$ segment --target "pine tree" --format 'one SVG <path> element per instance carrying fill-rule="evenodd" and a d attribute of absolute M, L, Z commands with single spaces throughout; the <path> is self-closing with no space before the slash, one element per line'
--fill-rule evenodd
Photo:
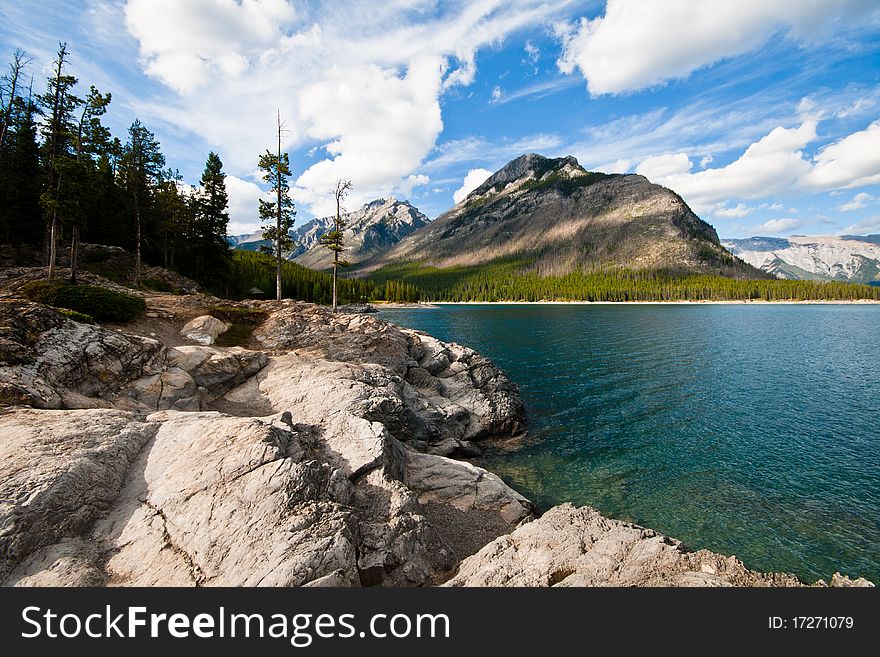
<path fill-rule="evenodd" d="M 49 279 L 54 278 L 57 254 L 57 243 L 64 215 L 75 215 L 78 210 L 76 201 L 65 194 L 75 188 L 65 182 L 64 175 L 75 175 L 72 166 L 74 137 L 76 130 L 73 120 L 73 112 L 84 102 L 71 93 L 77 82 L 77 78 L 64 74 L 67 55 L 66 43 L 61 43 L 54 64 L 54 75 L 48 79 L 48 91 L 38 98 L 47 118 L 43 129 L 46 173 L 45 184 L 40 200 L 45 212 L 48 231 L 47 262 Z"/>
<path fill-rule="evenodd" d="M 333 258 L 332 311 L 337 312 L 337 292 L 338 268 L 348 266 L 349 262 L 340 259 L 340 255 L 344 250 L 344 233 L 345 223 L 342 217 L 342 203 L 353 185 L 350 180 L 337 180 L 334 195 L 336 203 L 336 212 L 333 229 L 320 237 L 320 244 L 332 252 Z"/>
<path fill-rule="evenodd" d="M 259 168 L 264 172 L 263 180 L 271 184 L 271 191 L 276 195 L 276 200 L 271 202 L 259 200 L 259 215 L 263 225 L 263 238 L 273 243 L 271 250 L 276 262 L 276 300 L 280 302 L 282 298 L 282 265 L 284 251 L 290 251 L 293 245 L 293 241 L 290 235 L 296 213 L 294 204 L 289 195 L 289 178 L 291 174 L 288 154 L 281 151 L 281 142 L 283 127 L 279 111 L 277 127 L 277 155 L 268 151 L 259 158 Z"/>
<path fill-rule="evenodd" d="M 7 241 L 13 245 L 16 262 L 21 262 L 21 244 L 36 244 L 44 233 L 41 229 L 40 190 L 40 163 L 36 119 L 37 109 L 30 88 L 26 96 L 18 93 L 22 90 L 22 85 L 18 83 L 15 98 L 4 97 L 4 102 L 9 102 L 11 106 L 4 109 L 2 114 L 6 123 L 5 141 L 0 151 L 0 241 Z"/>
<path fill-rule="evenodd" d="M 10 132 L 14 121 L 14 113 L 16 101 L 21 94 L 22 82 L 25 68 L 29 62 L 23 50 L 17 49 L 13 54 L 13 60 L 9 66 L 9 73 L 4 75 L 0 81 L 0 153 L 2 153 L 5 145 L 7 136 Z"/>
<path fill-rule="evenodd" d="M 196 277 L 208 282 L 209 287 L 218 291 L 224 288 L 229 273 L 230 255 L 226 240 L 229 217 L 228 210 L 228 198 L 222 161 L 216 153 L 210 151 L 200 182 L 200 190 L 196 198 L 197 210 L 196 228 L 193 243 L 197 250 L 197 268 Z"/>
<path fill-rule="evenodd" d="M 94 210 L 97 204 L 96 170 L 92 156 L 101 154 L 105 150 L 110 138 L 110 132 L 101 124 L 100 117 L 106 113 L 107 107 L 111 101 L 111 94 L 101 94 L 93 85 L 83 105 L 82 112 L 77 126 L 75 172 L 74 180 L 78 187 L 74 194 L 78 198 L 77 211 L 71 214 L 69 221 L 72 227 L 70 254 L 70 282 L 76 285 L 78 261 L 78 253 L 81 229 L 85 227 L 87 217 L 90 210 Z"/>
<path fill-rule="evenodd" d="M 130 210 L 134 225 L 135 255 L 135 285 L 140 283 L 142 259 L 142 244 L 145 221 L 154 190 L 161 181 L 162 168 L 166 162 L 159 148 L 159 144 L 154 135 L 136 119 L 129 129 L 129 140 L 125 146 L 121 160 L 122 175 L 127 193 Z"/>

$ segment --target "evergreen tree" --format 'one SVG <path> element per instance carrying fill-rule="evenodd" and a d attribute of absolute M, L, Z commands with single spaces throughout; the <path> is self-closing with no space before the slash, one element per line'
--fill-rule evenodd
<path fill-rule="evenodd" d="M 78 125 L 75 148 L 76 155 L 73 180 L 77 188 L 70 194 L 77 199 L 76 211 L 70 215 L 68 221 L 72 229 L 70 252 L 71 283 L 75 284 L 77 279 L 78 257 L 81 230 L 85 227 L 88 214 L 96 209 L 98 203 L 97 194 L 96 168 L 92 156 L 105 153 L 110 137 L 110 132 L 101 124 L 100 117 L 105 114 L 111 99 L 111 94 L 101 94 L 93 85 L 83 105 Z"/>
<path fill-rule="evenodd" d="M 9 66 L 9 72 L 0 78 L 0 153 L 2 153 L 5 145 L 7 136 L 11 131 L 14 120 L 15 102 L 21 94 L 21 89 L 25 66 L 29 63 L 23 50 L 17 48 L 13 55 L 13 60 Z"/>
<path fill-rule="evenodd" d="M 49 279 L 54 278 L 57 253 L 57 242 L 61 228 L 61 222 L 65 216 L 72 218 L 79 212 L 77 200 L 68 194 L 76 188 L 64 176 L 75 176 L 75 170 L 71 165 L 76 128 L 73 117 L 75 110 L 84 102 L 71 93 L 78 81 L 74 76 L 64 74 L 67 56 L 66 43 L 61 43 L 54 64 L 54 75 L 48 79 L 48 91 L 38 98 L 46 118 L 43 129 L 44 139 L 45 184 L 40 201 L 46 216 L 48 243 L 46 250 Z"/>
<path fill-rule="evenodd" d="M 348 266 L 348 262 L 340 259 L 340 255 L 344 250 L 344 233 L 345 223 L 342 218 L 342 203 L 353 185 L 350 180 L 337 180 L 334 195 L 336 203 L 336 212 L 333 229 L 320 237 L 320 244 L 333 253 L 332 308 L 334 314 L 337 310 L 337 292 L 338 268 Z"/>
<path fill-rule="evenodd" d="M 136 119 L 129 129 L 129 139 L 124 148 L 120 163 L 122 176 L 127 194 L 131 216 L 133 220 L 135 248 L 135 285 L 140 283 L 142 260 L 142 246 L 145 224 L 148 217 L 153 193 L 162 180 L 162 171 L 165 161 L 154 135 Z"/>
<path fill-rule="evenodd" d="M 197 250 L 195 277 L 207 282 L 208 286 L 218 291 L 224 288 L 229 273 L 230 259 L 229 247 L 226 240 L 229 217 L 228 210 L 228 198 L 225 182 L 226 175 L 222 170 L 223 165 L 218 154 L 210 151 L 200 182 L 200 192 L 196 198 L 197 208 L 197 216 L 192 244 Z"/>
<path fill-rule="evenodd" d="M 0 240 L 13 244 L 16 262 L 21 262 L 21 245 L 26 244 L 36 244 L 42 238 L 40 201 L 40 163 L 36 119 L 37 108 L 29 89 L 27 96 L 21 95 L 8 99 L 11 105 L 3 114 L 6 121 L 5 141 L 0 151 Z M 22 89 L 18 84 L 17 94 Z"/>
<path fill-rule="evenodd" d="M 259 215 L 263 225 L 263 238 L 273 243 L 271 250 L 276 262 L 276 300 L 280 302 L 282 298 L 282 265 L 284 251 L 290 251 L 293 245 L 293 241 L 290 235 L 296 213 L 293 201 L 289 196 L 289 178 L 291 174 L 288 154 L 281 151 L 281 140 L 283 128 L 279 111 L 277 129 L 277 155 L 268 151 L 259 158 L 259 168 L 264 172 L 263 180 L 271 184 L 271 191 L 275 194 L 276 200 L 271 202 L 259 200 Z"/>

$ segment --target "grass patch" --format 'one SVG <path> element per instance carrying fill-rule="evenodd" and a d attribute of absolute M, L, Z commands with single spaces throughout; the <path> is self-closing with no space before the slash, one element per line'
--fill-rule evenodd
<path fill-rule="evenodd" d="M 66 308 L 59 308 L 58 311 L 67 318 L 80 323 L 89 324 L 95 324 L 94 318 L 87 314 Z"/>
<path fill-rule="evenodd" d="M 62 308 L 86 315 L 97 321 L 122 322 L 130 321 L 143 313 L 146 306 L 144 300 L 138 297 L 100 287 L 87 285 L 75 285 L 62 281 L 37 280 L 29 282 L 22 287 L 22 293 L 30 300 L 58 308 Z"/>

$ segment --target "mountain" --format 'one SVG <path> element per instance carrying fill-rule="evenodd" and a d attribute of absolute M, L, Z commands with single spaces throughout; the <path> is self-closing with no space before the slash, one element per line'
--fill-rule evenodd
<path fill-rule="evenodd" d="M 769 276 L 732 256 L 721 245 L 714 228 L 697 217 L 677 194 L 640 176 L 587 172 L 574 157 L 552 159 L 529 153 L 508 163 L 446 213 L 402 240 L 398 245 L 362 264 L 358 273 L 365 274 L 399 263 L 425 264 L 440 268 L 480 265 L 495 261 L 521 261 L 525 270 L 543 275 L 556 275 L 609 265 L 640 269 L 674 269 L 679 271 L 712 273 L 737 278 L 765 278 Z"/>
<path fill-rule="evenodd" d="M 263 230 L 259 230 L 252 233 L 234 236 L 227 236 L 227 242 L 231 248 L 243 250 L 258 251 L 262 245 L 269 246 L 270 241 L 263 239 Z"/>
<path fill-rule="evenodd" d="M 858 236 L 847 235 L 843 236 L 792 236 L 786 239 L 780 238 L 757 237 L 724 240 L 723 245 L 743 260 L 780 278 L 788 279 L 837 280 L 858 283 L 869 283 L 880 281 L 880 235 Z"/>
<path fill-rule="evenodd" d="M 346 248 L 343 257 L 351 263 L 357 263 L 391 248 L 407 235 L 427 225 L 429 219 L 409 202 L 388 198 L 375 200 L 366 204 L 356 211 L 342 215 L 346 225 L 344 232 Z M 331 254 L 319 244 L 320 237 L 333 228 L 334 216 L 313 219 L 291 232 L 295 245 L 293 251 L 285 257 L 307 267 L 320 270 L 331 267 Z M 231 248 L 256 251 L 263 245 L 270 246 L 269 242 L 262 237 L 262 230 L 250 234 L 227 237 Z"/>
<path fill-rule="evenodd" d="M 428 218 L 407 201 L 402 201 L 392 198 L 373 200 L 363 206 L 359 210 L 343 215 L 346 226 L 344 232 L 346 248 L 343 257 L 351 263 L 357 263 L 391 248 L 408 235 L 428 224 Z M 293 236 L 298 245 L 288 258 L 302 265 L 315 269 L 325 269 L 331 266 L 332 254 L 318 244 L 320 237 L 333 228 L 334 217 L 327 217 L 312 220 L 294 231 Z"/>

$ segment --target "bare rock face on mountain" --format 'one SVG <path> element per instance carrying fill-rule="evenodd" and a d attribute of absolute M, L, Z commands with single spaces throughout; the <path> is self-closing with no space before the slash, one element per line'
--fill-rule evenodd
<path fill-rule="evenodd" d="M 550 159 L 530 153 L 513 160 L 467 196 L 463 201 L 388 251 L 362 264 L 360 271 L 365 274 L 392 263 L 417 262 L 442 267 L 483 264 L 502 259 L 521 259 L 523 269 L 545 275 L 558 275 L 581 269 L 611 265 L 642 269 L 669 269 L 720 274 L 727 276 L 764 278 L 768 276 L 735 258 L 722 247 L 714 229 L 697 217 L 677 194 L 638 175 L 605 174 L 585 171 L 573 157 Z"/>
<path fill-rule="evenodd" d="M 400 201 L 394 198 L 387 198 L 373 201 L 362 206 L 359 210 L 344 214 L 343 219 L 345 223 L 344 238 L 346 247 L 342 257 L 350 263 L 356 263 L 389 249 L 405 237 L 428 223 L 428 218 L 407 201 Z M 296 245 L 289 258 L 306 267 L 321 270 L 331 267 L 332 255 L 318 244 L 322 235 L 333 229 L 335 217 L 326 217 L 312 220 L 296 230 L 293 235 Z"/>
<path fill-rule="evenodd" d="M 852 235 L 834 236 L 793 236 L 786 238 L 762 237 L 724 240 L 722 244 L 734 254 L 750 264 L 782 279 L 835 280 L 866 284 L 880 284 L 880 235 L 856 236 Z"/>

